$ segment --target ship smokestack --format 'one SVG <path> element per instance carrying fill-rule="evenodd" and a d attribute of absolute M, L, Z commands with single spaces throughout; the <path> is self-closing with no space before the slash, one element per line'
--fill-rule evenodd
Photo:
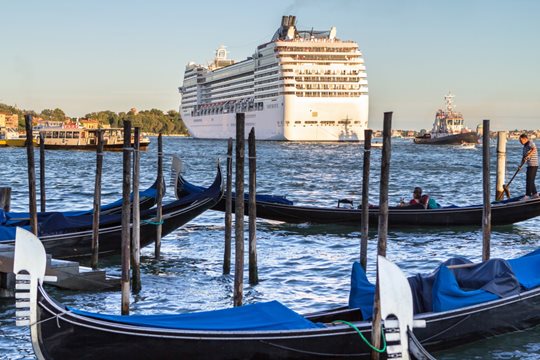
<path fill-rule="evenodd" d="M 289 18 L 288 16 L 282 16 L 282 21 L 281 26 L 284 28 L 288 26 Z"/>
<path fill-rule="evenodd" d="M 289 26 L 295 26 L 295 24 L 296 16 L 290 16 Z"/>

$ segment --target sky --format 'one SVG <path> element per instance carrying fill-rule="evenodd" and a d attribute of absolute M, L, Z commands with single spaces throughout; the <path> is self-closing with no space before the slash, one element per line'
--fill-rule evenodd
<path fill-rule="evenodd" d="M 532 0 L 430 0 L 326 0 L 218 1 L 64 0 L 0 0 L 0 102 L 35 111 L 60 108 L 69 116 L 80 117 L 91 112 L 106 110 L 117 112 L 138 109 L 178 110 L 180 99 L 178 88 L 182 82 L 185 65 L 190 61 L 204 64 L 211 61 L 218 46 L 226 45 L 231 59 L 242 60 L 252 55 L 258 45 L 270 40 L 284 15 L 296 15 L 299 29 L 327 30 L 336 25 L 338 38 L 357 41 L 363 54 L 367 70 L 370 101 L 369 126 L 374 129 L 382 128 L 383 112 L 393 111 L 393 129 L 414 129 L 431 128 L 436 110 L 444 106 L 444 96 L 450 91 L 454 94 L 457 110 L 462 112 L 467 126 L 473 129 L 485 119 L 489 119 L 493 130 L 540 129 L 540 1 Z"/>

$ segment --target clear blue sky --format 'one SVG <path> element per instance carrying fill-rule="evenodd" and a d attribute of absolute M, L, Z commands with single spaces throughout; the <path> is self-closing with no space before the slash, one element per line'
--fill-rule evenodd
<path fill-rule="evenodd" d="M 436 109 L 443 105 L 443 97 L 450 90 L 454 93 L 457 107 L 464 115 L 466 125 L 473 128 L 485 118 L 492 119 L 491 129 L 540 128 L 540 0 L 460 0 L 442 1 L 392 0 L 202 1 L 78 0 L 22 1 L 0 0 L 1 17 L 0 44 L 0 102 L 38 111 L 59 107 L 70 116 L 82 116 L 87 113 L 100 110 L 127 111 L 132 107 L 143 109 L 157 108 L 163 110 L 178 109 L 180 99 L 177 88 L 181 85 L 184 68 L 188 61 L 204 63 L 212 59 L 214 50 L 221 44 L 228 46 L 231 58 L 241 60 L 253 53 L 257 45 L 270 39 L 279 24 L 282 15 L 296 15 L 299 28 L 323 30 L 336 25 L 338 37 L 357 41 L 365 57 L 370 91 L 370 128 L 382 128 L 383 111 L 394 111 L 393 128 L 430 128 Z"/>

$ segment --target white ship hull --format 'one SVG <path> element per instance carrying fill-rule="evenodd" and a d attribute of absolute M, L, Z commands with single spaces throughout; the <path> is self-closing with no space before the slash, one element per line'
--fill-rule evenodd
<path fill-rule="evenodd" d="M 368 117 L 368 97 L 367 95 L 353 101 L 341 98 L 320 100 L 316 99 L 305 99 L 288 96 L 266 104 L 264 110 L 245 112 L 245 139 L 254 126 L 257 140 L 306 141 L 364 141 L 364 131 L 367 127 Z M 224 113 L 192 117 L 188 114 L 184 115 L 183 119 L 190 134 L 193 138 L 210 139 L 225 139 L 236 136 L 236 113 Z"/>

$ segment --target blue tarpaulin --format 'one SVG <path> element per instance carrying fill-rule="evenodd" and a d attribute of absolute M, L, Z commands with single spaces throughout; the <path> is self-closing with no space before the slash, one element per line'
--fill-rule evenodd
<path fill-rule="evenodd" d="M 468 267 L 458 268 L 450 270 L 447 266 L 451 265 L 472 263 L 468 260 L 463 258 L 453 258 L 440 265 L 433 273 L 425 275 L 421 274 L 408 278 L 411 287 L 415 313 L 436 312 L 456 309 L 518 294 L 524 289 L 529 290 L 540 286 L 540 249 L 513 260 L 494 259 Z M 372 307 L 374 292 L 374 286 L 368 280 L 365 273 L 359 264 L 354 263 L 351 279 L 351 289 L 349 303 L 349 308 L 360 308 L 364 319 L 369 320 L 372 315 Z"/>
<path fill-rule="evenodd" d="M 88 312 L 71 308 L 67 308 L 73 313 L 97 319 L 138 326 L 190 330 L 229 331 L 287 330 L 317 328 L 325 326 L 311 322 L 276 300 L 271 302 L 259 303 L 219 310 L 181 314 L 149 315 L 130 315 L 126 316 L 116 315 L 108 315 Z"/>

